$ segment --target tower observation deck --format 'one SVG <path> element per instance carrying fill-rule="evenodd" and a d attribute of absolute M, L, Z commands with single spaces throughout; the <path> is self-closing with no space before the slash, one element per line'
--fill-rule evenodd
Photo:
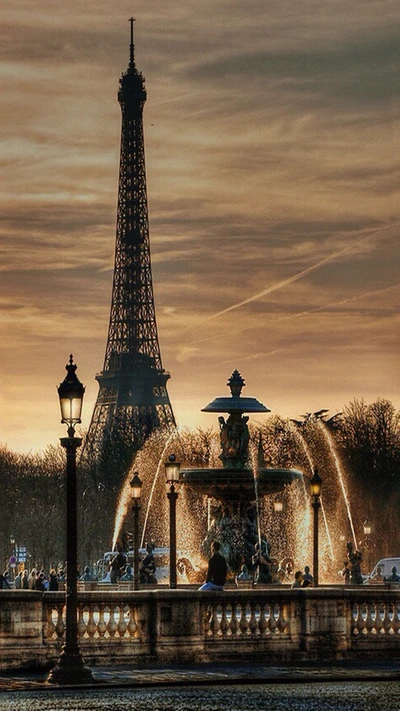
<path fill-rule="evenodd" d="M 139 450 L 152 431 L 159 427 L 169 428 L 176 425 L 166 386 L 170 375 L 163 369 L 158 338 L 153 291 L 149 234 L 143 125 L 143 109 L 146 98 L 145 79 L 135 66 L 133 34 L 133 17 L 131 20 L 130 59 L 128 69 L 121 75 L 118 96 L 122 114 L 121 142 L 114 273 L 109 328 L 103 370 L 96 375 L 99 391 L 85 443 L 85 455 L 99 456 L 106 443 L 122 441 L 132 454 Z"/>

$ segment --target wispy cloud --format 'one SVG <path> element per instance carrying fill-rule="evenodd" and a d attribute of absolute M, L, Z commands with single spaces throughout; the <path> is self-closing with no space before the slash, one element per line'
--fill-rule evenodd
<path fill-rule="evenodd" d="M 327 0 L 307 2 L 251 0 L 241 3 L 228 0 L 153 1 L 136 10 L 135 47 L 137 66 L 145 74 L 148 97 L 144 112 L 152 265 L 163 364 L 173 374 L 168 386 L 179 422 L 195 424 L 204 416 L 194 414 L 224 386 L 228 367 L 249 367 L 249 389 L 284 414 L 322 404 L 340 407 L 353 396 L 387 396 L 397 402 L 395 355 L 397 347 L 395 289 L 398 280 L 399 150 L 398 7 L 387 0 Z M 3 184 L 0 199 L 0 360 L 3 376 L 0 396 L 11 414 L 1 427 L 11 445 L 27 449 L 55 441 L 58 415 L 52 421 L 54 387 L 62 375 L 66 357 L 73 350 L 87 388 L 85 410 L 88 421 L 98 388 L 93 375 L 102 367 L 107 332 L 114 250 L 121 112 L 117 102 L 118 78 L 128 64 L 130 1 L 120 0 L 117 7 L 91 0 L 61 4 L 55 0 L 16 0 L 4 7 L 0 51 L 2 80 L 0 162 Z M 29 392 L 44 402 L 40 423 L 32 414 L 27 432 L 21 399 Z"/>

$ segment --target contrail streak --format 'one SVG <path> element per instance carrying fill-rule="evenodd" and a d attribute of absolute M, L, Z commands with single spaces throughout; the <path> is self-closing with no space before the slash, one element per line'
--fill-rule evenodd
<path fill-rule="evenodd" d="M 289 351 L 289 348 L 278 348 L 268 352 L 260 352 L 246 356 L 240 358 L 240 361 L 255 360 L 261 357 L 264 358 L 280 353 Z M 237 356 L 232 356 L 232 357 L 223 361 L 219 361 L 219 365 L 222 365 L 232 363 L 236 359 L 237 361 Z"/>
<path fill-rule="evenodd" d="M 218 317 L 233 310 L 237 309 L 262 297 L 291 284 L 320 268 L 322 266 L 330 262 L 344 254 L 352 250 L 359 245 L 365 242 L 373 237 L 397 226 L 397 224 L 382 228 L 368 235 L 346 247 L 328 256 L 307 268 L 278 283 L 271 286 L 264 290 L 253 295 L 214 314 L 198 321 L 191 325 L 184 328 L 183 331 L 191 329 Z"/>
<path fill-rule="evenodd" d="M 293 319 L 324 311 L 327 311 L 338 306 L 342 306 L 355 301 L 372 296 L 375 296 L 399 288 L 400 284 L 396 284 L 388 287 L 362 293 L 349 298 L 334 302 L 328 302 L 327 304 L 303 311 L 299 311 L 276 318 L 274 318 L 274 324 Z M 191 344 L 196 344 L 215 339 L 219 339 L 225 335 L 229 335 L 232 331 L 228 331 L 225 333 L 220 333 L 210 336 L 208 336 L 188 342 Z M 253 325 L 239 329 L 235 329 L 235 335 L 250 330 L 254 330 L 257 326 Z"/>

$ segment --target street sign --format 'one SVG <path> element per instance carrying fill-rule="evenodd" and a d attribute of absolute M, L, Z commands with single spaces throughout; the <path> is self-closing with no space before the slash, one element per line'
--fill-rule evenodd
<path fill-rule="evenodd" d="M 20 546 L 17 551 L 17 562 L 22 563 L 20 562 L 25 563 L 26 561 L 26 557 L 27 551 L 26 547 L 24 547 Z"/>
<path fill-rule="evenodd" d="M 9 564 L 11 567 L 15 567 L 17 560 L 17 559 L 13 554 L 9 559 Z"/>

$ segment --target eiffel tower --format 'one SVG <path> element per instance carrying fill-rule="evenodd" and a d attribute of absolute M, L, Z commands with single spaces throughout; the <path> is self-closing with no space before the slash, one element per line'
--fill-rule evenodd
<path fill-rule="evenodd" d="M 121 75 L 118 96 L 122 114 L 121 143 L 115 257 L 111 308 L 108 335 L 103 370 L 95 376 L 99 384 L 99 392 L 84 447 L 84 456 L 99 457 L 107 445 L 123 442 L 131 456 L 140 449 L 147 437 L 158 427 L 170 428 L 176 425 L 166 386 L 170 375 L 163 369 L 158 339 L 152 281 L 148 219 L 143 123 L 143 109 L 146 98 L 144 78 L 135 66 L 133 32 L 134 19 L 131 18 L 130 62 L 127 71 Z"/>

